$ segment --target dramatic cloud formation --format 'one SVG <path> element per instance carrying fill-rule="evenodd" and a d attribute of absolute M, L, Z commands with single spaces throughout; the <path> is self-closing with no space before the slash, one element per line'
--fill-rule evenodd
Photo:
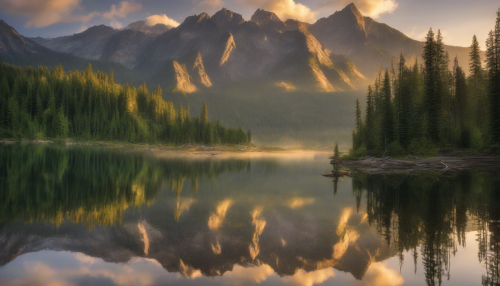
<path fill-rule="evenodd" d="M 305 22 L 311 22 L 315 21 L 316 17 L 316 13 L 306 6 L 300 3 L 297 3 L 293 0 L 244 0 L 243 2 L 245 5 L 264 9 L 265 10 L 274 12 L 281 20 L 293 19 Z"/>
<path fill-rule="evenodd" d="M 121 4 L 120 5 L 118 9 L 115 4 L 112 5 L 110 11 L 103 14 L 103 18 L 108 19 L 112 19 L 116 16 L 123 18 L 124 18 L 129 14 L 140 11 L 142 9 L 142 5 L 137 3 L 123 1 L 119 3 Z"/>
<path fill-rule="evenodd" d="M 39 28 L 48 26 L 60 22 L 80 22 L 85 23 L 94 17 L 99 15 L 99 13 L 94 12 L 84 15 L 76 16 L 72 14 L 75 10 L 80 8 L 79 4 L 81 0 L 0 0 L 0 11 L 7 12 L 7 13 L 22 16 L 27 18 L 26 27 L 32 27 Z"/>
<path fill-rule="evenodd" d="M 146 18 L 146 24 L 149 26 L 153 26 L 157 24 L 163 24 L 167 26 L 176 27 L 180 25 L 178 22 L 170 18 L 165 14 L 161 14 L 163 15 L 153 15 Z"/>
<path fill-rule="evenodd" d="M 203 0 L 197 4 L 197 8 L 200 9 L 210 9 L 219 8 L 223 7 L 224 4 L 223 1 L 219 0 Z"/>
<path fill-rule="evenodd" d="M 121 23 L 114 20 L 115 15 L 124 19 L 128 14 L 142 10 L 142 5 L 140 4 L 124 1 L 121 2 L 118 9 L 113 3 L 110 11 L 104 13 L 94 12 L 82 15 L 74 13 L 78 10 L 81 10 L 80 0 L 0 0 L 0 11 L 29 18 L 26 23 L 26 27 L 31 27 L 40 28 L 49 26 L 60 22 L 65 23 L 79 22 L 84 24 L 88 22 L 93 18 L 101 16 L 106 19 L 112 20 L 111 25 L 116 28 L 121 27 Z"/>
<path fill-rule="evenodd" d="M 346 6 L 351 3 L 355 4 L 363 15 L 368 17 L 377 18 L 381 15 L 387 13 L 391 13 L 398 7 L 398 3 L 394 0 L 331 0 L 323 2 L 319 5 L 319 8 L 323 8 L 329 6 L 334 6 L 338 8 L 342 8 Z"/>

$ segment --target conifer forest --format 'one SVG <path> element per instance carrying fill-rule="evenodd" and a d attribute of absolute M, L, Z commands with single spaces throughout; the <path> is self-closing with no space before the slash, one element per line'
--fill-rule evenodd
<path fill-rule="evenodd" d="M 21 68 L 0 62 L 0 137 L 9 138 L 26 138 L 33 139 L 56 138 L 62 139 L 71 138 L 90 140 L 115 140 L 131 142 L 158 142 L 174 144 L 194 143 L 205 144 L 248 144 L 251 140 L 251 130 L 245 131 L 241 128 L 226 128 L 217 121 L 208 121 L 208 107 L 204 103 L 200 116 L 191 118 L 188 106 L 184 108 L 180 102 L 176 110 L 172 102 L 163 100 L 161 86 L 151 93 L 144 84 L 136 88 L 129 85 L 121 85 L 114 82 L 113 73 L 94 72 L 90 63 L 85 71 L 64 72 L 62 64 L 50 70 L 43 66 Z"/>
<path fill-rule="evenodd" d="M 470 64 L 466 66 L 455 57 L 444 51 L 444 44 L 441 30 L 435 34 L 431 27 L 427 34 L 422 55 L 423 61 L 416 61 L 414 65 L 408 66 L 403 55 L 391 65 L 391 69 L 381 70 L 373 85 L 369 85 L 366 100 L 366 107 L 363 115 L 361 104 L 356 99 L 356 121 L 353 136 L 353 152 L 363 156 L 369 150 L 375 154 L 398 155 L 405 153 L 416 154 L 425 153 L 437 148 L 449 148 L 480 150 L 487 147 L 496 148 L 500 146 L 500 13 L 498 11 L 495 26 L 489 33 L 486 43 L 485 59 L 481 58 L 480 44 L 474 35 L 470 49 Z M 448 69 L 451 60 L 454 68 Z M 468 69 L 469 75 L 465 76 L 465 69 Z"/>

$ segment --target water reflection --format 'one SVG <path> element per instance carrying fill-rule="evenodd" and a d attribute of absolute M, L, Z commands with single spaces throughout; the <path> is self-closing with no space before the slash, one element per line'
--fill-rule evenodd
<path fill-rule="evenodd" d="M 397 251 L 401 266 L 405 261 L 405 253 L 411 252 L 416 273 L 419 247 L 427 285 L 440 285 L 451 277 L 451 261 L 460 249 L 466 247 L 466 232 L 476 230 L 477 237 L 475 242 L 468 241 L 468 243 L 478 243 L 478 260 L 485 269 L 485 274 L 481 279 L 482 285 L 499 285 L 500 240 L 499 221 L 500 209 L 500 172 L 492 173 L 463 173 L 450 177 L 443 177 L 438 174 L 428 173 L 415 176 L 368 176 L 358 175 L 353 181 L 353 191 L 359 207 L 363 192 L 366 192 L 366 212 L 370 223 L 384 239 L 386 244 Z"/>
<path fill-rule="evenodd" d="M 174 215 L 177 221 L 182 213 L 192 204 L 192 200 L 188 199 L 183 201 L 180 196 L 186 180 L 191 181 L 191 190 L 196 193 L 199 179 L 213 179 L 226 171 L 239 172 L 250 167 L 248 160 L 229 160 L 225 161 L 199 160 L 195 163 L 179 159 L 159 160 L 144 153 L 139 152 L 87 147 L 66 148 L 54 146 L 12 144 L 0 146 L 0 224 L 21 220 L 26 223 L 41 221 L 51 222 L 59 226 L 63 220 L 85 224 L 88 228 L 98 225 L 103 226 L 121 223 L 124 211 L 130 207 L 138 208 L 143 205 L 152 205 L 159 190 L 168 186 L 177 196 L 177 207 Z"/>
<path fill-rule="evenodd" d="M 439 285 L 449 280 L 456 285 L 468 285 L 462 277 L 471 276 L 484 285 L 498 285 L 499 237 L 500 173 L 467 173 L 445 178 L 435 174 L 422 174 L 418 176 L 357 176 L 353 179 L 337 180 L 333 182 L 319 176 L 329 164 L 327 160 L 272 158 L 253 158 L 239 157 L 221 158 L 169 156 L 147 152 L 120 149 L 18 145 L 0 146 L 0 285 L 58 284 L 83 285 L 89 284 L 112 285 L 206 285 L 260 284 L 265 285 L 315 285 L 324 283 L 346 285 Z M 457 260 L 466 245 L 479 249 L 473 258 Z M 409 265 L 416 274 L 408 275 L 405 270 Z M 477 234 L 476 240 L 470 238 L 472 233 Z M 478 270 L 485 274 L 474 277 Z M 466 271 L 454 270 L 466 266 Z"/>

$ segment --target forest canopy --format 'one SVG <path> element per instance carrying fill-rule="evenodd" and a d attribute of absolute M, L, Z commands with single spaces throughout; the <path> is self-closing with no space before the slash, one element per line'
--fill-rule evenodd
<path fill-rule="evenodd" d="M 444 42 L 440 31 L 435 35 L 431 28 L 427 34 L 422 54 L 423 62 L 417 62 L 411 67 L 406 66 L 406 60 L 401 53 L 397 67 L 380 72 L 373 86 L 368 87 L 365 116 L 363 120 L 360 102 L 356 100 L 356 125 L 353 134 L 353 155 L 358 156 L 366 155 L 369 150 L 374 154 L 399 155 L 404 153 L 421 154 L 434 150 L 438 147 L 480 150 L 486 147 L 498 148 L 500 143 L 500 12 L 497 12 L 496 24 L 486 40 L 486 65 L 482 66 L 480 47 L 475 35 L 470 48 L 469 74 L 468 78 L 455 56 L 453 69 L 449 70 L 450 55 L 444 51 Z"/>
<path fill-rule="evenodd" d="M 186 109 L 179 103 L 176 110 L 172 101 L 165 101 L 162 97 L 162 91 L 160 87 L 151 93 L 144 84 L 137 88 L 129 85 L 120 85 L 114 82 L 113 73 L 93 72 L 91 64 L 85 70 L 64 72 L 62 64 L 50 70 L 45 66 L 20 68 L 0 62 L 0 138 L 25 138 L 32 139 L 55 138 L 77 138 L 85 140 L 118 140 L 132 142 L 160 142 L 174 144 L 194 143 L 211 144 L 246 144 L 251 142 L 251 130 L 245 132 L 242 127 L 236 129 L 223 127 L 218 121 L 209 121 L 207 107 L 204 102 L 200 116 L 191 118 L 188 105 Z"/>

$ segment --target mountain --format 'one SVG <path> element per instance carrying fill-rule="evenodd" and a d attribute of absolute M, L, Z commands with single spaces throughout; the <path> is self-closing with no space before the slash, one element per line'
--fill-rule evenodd
<path fill-rule="evenodd" d="M 398 58 L 401 51 L 407 59 L 413 60 L 421 58 L 424 43 L 411 39 L 401 32 L 385 24 L 377 22 L 369 17 L 364 17 L 354 4 L 350 4 L 343 9 L 326 18 L 322 18 L 309 27 L 310 32 L 323 44 L 334 53 L 343 55 L 349 57 L 363 73 L 370 76 L 379 71 L 382 66 L 386 68 L 390 66 L 391 58 Z M 449 46 L 445 46 L 445 50 L 449 52 L 451 57 L 458 56 L 461 65 L 466 66 L 469 61 L 469 49 L 460 47 Z"/>
<path fill-rule="evenodd" d="M 153 26 L 149 26 L 145 20 L 141 20 L 141 21 L 134 22 L 122 29 L 125 30 L 129 30 L 138 31 L 143 33 L 146 34 L 158 35 L 163 33 L 174 27 L 169 26 L 159 23 Z"/>
<path fill-rule="evenodd" d="M 23 37 L 2 21 L 0 27 L 0 60 L 19 65 L 45 65 L 52 67 L 62 62 L 65 69 L 83 69 L 91 62 L 95 70 L 113 71 L 117 82 L 137 85 L 146 82 L 150 90 L 160 85 L 166 99 L 191 107 L 191 114 L 198 114 L 204 101 L 209 107 L 212 116 L 226 126 L 251 128 L 258 144 L 315 145 L 336 140 L 343 144 L 350 141 L 354 113 L 353 96 L 365 97 L 366 87 L 382 67 L 390 67 L 392 59 L 398 59 L 399 53 L 404 52 L 408 65 L 421 58 L 423 43 L 412 39 L 395 29 L 362 15 L 355 5 L 351 4 L 330 16 L 311 24 L 293 20 L 283 21 L 274 13 L 260 9 L 247 21 L 238 13 L 223 8 L 212 16 L 205 13 L 188 17 L 177 27 L 146 26 L 146 21 L 134 22 L 119 31 L 105 26 L 92 27 L 81 33 L 50 39 Z M 461 66 L 467 66 L 469 48 L 445 46 L 452 58 L 457 54 Z"/>
<path fill-rule="evenodd" d="M 39 44 L 49 42 L 47 39 L 39 38 L 32 39 L 24 37 L 17 32 L 14 28 L 10 26 L 2 20 L 0 20 L 0 60 L 6 62 L 17 65 L 26 66 L 30 65 L 35 66 L 42 65 L 51 68 L 61 64 L 67 70 L 75 69 L 78 70 L 84 70 L 90 63 L 95 70 L 100 70 L 108 73 L 114 71 L 116 80 L 121 82 L 140 83 L 142 79 L 140 75 L 118 63 L 106 60 L 99 60 L 86 59 L 67 53 L 63 53 L 51 50 Z M 101 32 L 106 30 L 101 28 Z"/>
<path fill-rule="evenodd" d="M 154 40 L 153 36 L 147 35 L 141 32 L 128 29 L 120 30 L 114 30 L 113 28 L 103 25 L 90 27 L 82 33 L 50 39 L 34 38 L 33 40 L 46 47 L 55 51 L 72 54 L 81 58 L 96 60 L 116 62 L 122 64 L 131 70 L 136 64 L 137 56 L 141 54 L 148 45 Z"/>
<path fill-rule="evenodd" d="M 300 89 L 327 92 L 355 90 L 357 84 L 362 82 L 364 77 L 349 59 L 333 53 L 324 47 L 308 30 L 309 24 L 293 20 L 281 21 L 276 14 L 260 9 L 255 12 L 250 21 L 245 21 L 241 15 L 224 8 L 211 17 L 205 13 L 188 17 L 177 27 L 148 26 L 146 21 L 137 21 L 118 31 L 103 25 L 92 27 L 81 33 L 52 39 L 34 38 L 37 43 L 55 51 L 67 53 L 86 59 L 116 62 L 142 75 L 147 79 L 147 84 L 155 88 L 159 83 L 165 90 L 191 93 L 209 88 L 217 88 L 230 84 L 260 83 L 269 86 L 291 86 L 282 90 L 287 91 Z M 193 70 L 194 57 L 204 65 L 202 69 Z M 300 59 L 296 64 L 289 59 Z M 186 69 L 180 67 L 187 65 Z"/>

